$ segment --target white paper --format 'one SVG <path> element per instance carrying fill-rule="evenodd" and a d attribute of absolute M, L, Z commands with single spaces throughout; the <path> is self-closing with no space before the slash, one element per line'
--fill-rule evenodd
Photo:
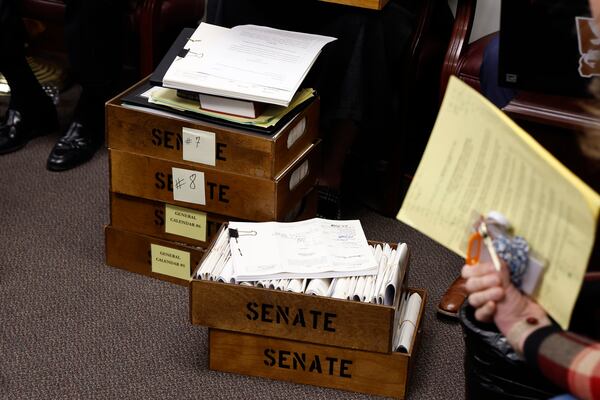
<path fill-rule="evenodd" d="M 173 184 L 173 196 L 174 200 L 204 205 L 206 204 L 205 192 L 204 173 L 199 171 L 190 170 L 178 168 L 172 168 Z"/>
<path fill-rule="evenodd" d="M 310 295 L 326 296 L 329 290 L 331 283 L 332 279 L 311 279 L 306 288 L 305 294 Z"/>
<path fill-rule="evenodd" d="M 189 50 L 185 57 L 177 57 L 163 76 L 163 86 L 168 87 L 233 98 L 263 102 L 287 106 L 320 52 L 324 45 L 336 39 L 331 37 L 288 31 L 253 25 L 243 25 L 229 29 L 205 23 L 201 23 L 185 46 Z"/>
<path fill-rule="evenodd" d="M 397 340 L 395 344 L 395 350 L 401 352 L 410 353 L 415 329 L 421 306 L 421 296 L 417 293 L 412 293 L 408 300 L 405 313 L 400 322 L 399 328 L 399 333 L 397 336 Z"/>
<path fill-rule="evenodd" d="M 240 222 L 230 222 L 229 229 L 237 229 L 239 236 L 230 240 L 234 262 L 235 277 L 237 281 L 269 279 L 322 278 L 369 275 L 375 274 L 377 267 L 374 257 L 358 220 L 342 221 L 315 218 L 309 220 L 289 223 L 267 222 L 260 223 Z"/>
<path fill-rule="evenodd" d="M 223 267 L 219 274 L 216 276 L 215 280 L 220 282 L 231 283 L 235 283 L 235 279 L 233 277 L 233 266 L 231 257 L 228 257 L 225 262 Z"/>
<path fill-rule="evenodd" d="M 278 290 L 282 291 L 286 291 L 288 285 L 290 280 L 288 279 L 280 279 L 275 286 L 275 289 Z"/>
<path fill-rule="evenodd" d="M 187 161 L 196 162 L 208 165 L 215 166 L 216 164 L 216 140 L 214 132 L 182 127 L 183 153 L 183 159 Z"/>
<path fill-rule="evenodd" d="M 332 298 L 341 299 L 345 299 L 346 297 L 347 289 L 351 278 L 336 278 L 335 281 L 335 285 L 333 289 L 332 294 L 330 295 Z"/>
<path fill-rule="evenodd" d="M 400 285 L 402 284 L 407 265 L 408 257 L 408 249 L 406 243 L 402 243 L 398 245 L 392 266 L 392 271 L 388 280 L 385 284 L 383 304 L 388 305 L 393 305 L 397 306 L 398 300 L 398 296 L 400 293 Z"/>
<path fill-rule="evenodd" d="M 297 293 L 304 293 L 307 283 L 307 279 L 291 279 L 287 287 L 286 291 Z"/>
<path fill-rule="evenodd" d="M 203 280 L 209 280 L 212 275 L 214 269 L 217 264 L 218 259 L 224 254 L 230 255 L 229 238 L 227 234 L 226 230 L 222 230 L 215 240 L 211 250 L 206 256 L 198 269 L 197 278 Z"/>

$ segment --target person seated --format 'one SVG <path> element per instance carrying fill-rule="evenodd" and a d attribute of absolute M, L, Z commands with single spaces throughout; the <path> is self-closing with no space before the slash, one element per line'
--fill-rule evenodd
<path fill-rule="evenodd" d="M 381 10 L 371 10 L 312 0 L 294 0 L 282 2 L 275 0 L 246 1 L 242 0 L 214 0 L 208 2 L 206 22 L 227 27 L 248 24 L 262 25 L 280 29 L 331 36 L 338 39 L 327 45 L 306 78 L 304 85 L 316 89 L 321 99 L 321 126 L 324 164 L 319 177 L 319 215 L 329 218 L 341 218 L 341 203 L 342 173 L 346 157 L 360 131 L 366 127 L 375 132 L 397 125 L 399 78 L 398 73 L 414 27 L 417 1 L 392 0 Z"/>
<path fill-rule="evenodd" d="M 71 123 L 50 152 L 46 165 L 47 169 L 53 171 L 65 171 L 88 161 L 102 145 L 104 136 L 104 102 L 117 91 L 121 67 L 121 48 L 114 45 L 120 42 L 122 21 L 126 3 L 118 0 L 102 1 L 88 1 L 78 0 L 66 2 L 65 23 L 65 35 L 71 70 L 75 81 L 81 85 L 82 90 Z M 7 154 L 21 149 L 33 138 L 59 130 L 57 112 L 53 103 L 40 85 L 27 62 L 25 53 L 26 31 L 21 16 L 21 1 L 1 1 L 0 6 L 0 49 L 3 55 L 0 59 L 0 72 L 5 76 L 11 91 L 10 103 L 0 124 L 0 154 Z"/>
<path fill-rule="evenodd" d="M 460 275 L 466 280 L 465 287 L 469 294 L 468 303 L 475 308 L 475 318 L 482 322 L 494 322 L 516 352 L 523 355 L 527 363 L 538 370 L 551 381 L 581 399 L 600 399 L 600 343 L 561 329 L 552 322 L 544 310 L 535 302 L 516 288 L 510 280 L 507 267 L 504 263 L 498 273 L 491 262 L 474 266 L 465 264 Z"/>

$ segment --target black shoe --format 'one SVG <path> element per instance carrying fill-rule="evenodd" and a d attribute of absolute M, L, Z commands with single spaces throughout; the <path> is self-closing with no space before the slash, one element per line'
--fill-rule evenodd
<path fill-rule="evenodd" d="M 7 154 L 23 148 L 29 141 L 35 137 L 50 133 L 58 129 L 58 121 L 55 113 L 48 118 L 44 125 L 45 118 L 37 119 L 35 124 L 31 118 L 24 118 L 20 111 L 12 109 L 8 109 L 5 115 L 4 121 L 0 123 L 0 154 Z"/>
<path fill-rule="evenodd" d="M 71 169 L 88 161 L 101 146 L 102 142 L 98 137 L 100 136 L 95 134 L 78 122 L 72 122 L 64 136 L 61 137 L 55 145 L 50 154 L 47 161 L 47 169 L 51 171 L 63 171 Z"/>

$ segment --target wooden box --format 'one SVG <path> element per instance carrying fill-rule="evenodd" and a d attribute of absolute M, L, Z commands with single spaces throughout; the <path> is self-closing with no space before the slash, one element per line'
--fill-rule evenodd
<path fill-rule="evenodd" d="M 387 4 L 389 0 L 319 0 L 321 1 L 339 4 L 342 5 L 371 9 L 377 10 L 381 10 Z"/>
<path fill-rule="evenodd" d="M 389 306 L 281 291 L 213 281 L 194 279 L 190 280 L 190 323 L 209 327 L 210 337 L 209 368 L 216 370 L 250 375 L 399 398 L 404 398 L 410 369 L 417 344 L 427 297 L 426 291 L 419 289 L 407 289 L 420 294 L 422 300 L 412 339 L 411 353 L 393 352 L 393 337 L 399 305 Z M 192 276 L 197 276 L 200 263 Z M 410 268 L 410 252 L 406 269 Z M 385 243 L 368 241 L 372 245 Z M 205 255 L 213 249 L 211 245 Z M 228 228 L 226 223 L 220 229 Z M 396 244 L 389 245 L 396 249 Z"/>
<path fill-rule="evenodd" d="M 160 115 L 147 111 L 125 107 L 121 103 L 121 99 L 128 91 L 109 101 L 106 106 L 107 136 L 107 146 L 111 149 L 140 154 L 202 168 L 209 168 L 258 177 L 273 179 L 301 154 L 310 144 L 316 141 L 319 135 L 319 101 L 317 97 L 288 123 L 272 135 L 256 133 L 246 130 L 232 128 L 175 115 Z M 196 162 L 187 155 L 184 160 L 184 128 L 203 132 L 202 143 L 208 143 L 212 152 L 209 158 L 214 165 Z M 198 146 L 197 142 L 190 145 Z M 142 82 L 130 90 L 144 83 Z"/>
<path fill-rule="evenodd" d="M 109 153 L 110 165 L 110 191 L 118 193 L 158 201 L 207 212 L 224 215 L 244 220 L 263 221 L 282 219 L 315 185 L 320 162 L 318 143 L 309 145 L 301 155 L 274 179 L 268 179 L 219 171 L 212 169 L 191 166 L 137 154 L 110 149 Z M 187 188 L 193 185 L 194 190 L 202 188 L 203 198 L 198 196 L 189 201 L 175 200 L 177 188 Z M 184 173 L 185 179 L 174 178 L 175 169 Z"/>
<path fill-rule="evenodd" d="M 423 300 L 414 335 L 411 353 L 388 353 L 372 352 L 341 347 L 316 344 L 225 330 L 210 329 L 209 338 L 209 369 L 275 379 L 403 399 L 406 395 L 409 376 L 414 360 L 414 354 L 418 345 L 420 325 L 426 302 L 426 293 L 421 290 L 413 289 L 421 294 Z M 354 321 L 356 333 L 351 333 L 350 337 L 358 338 L 361 334 L 357 331 L 364 322 L 359 319 Z M 377 338 L 377 334 L 373 333 L 372 337 Z"/>
<path fill-rule="evenodd" d="M 211 240 L 224 222 L 230 221 L 230 217 L 212 213 L 207 213 L 185 207 L 176 206 L 166 203 L 115 193 L 111 193 L 110 201 L 111 213 L 111 227 L 168 240 L 187 244 L 198 247 L 207 247 Z M 283 220 L 287 221 L 300 220 L 312 218 L 316 215 L 317 199 L 317 191 L 313 189 L 301 199 L 297 206 L 292 208 Z"/>
<path fill-rule="evenodd" d="M 195 324 L 223 330 L 250 333 L 266 336 L 342 347 L 373 352 L 389 353 L 392 349 L 392 328 L 397 310 L 392 306 L 381 305 L 287 292 L 197 279 L 193 278 L 190 282 L 190 321 Z M 385 243 L 374 241 L 368 241 L 372 245 Z M 410 264 L 410 252 L 407 264 L 407 274 Z M 198 265 L 192 276 L 197 276 Z M 213 313 L 214 309 L 220 309 L 220 313 Z M 224 224 L 220 229 L 226 229 L 228 224 Z M 207 250 L 207 255 L 212 249 L 212 244 Z M 397 244 L 389 244 L 395 249 Z M 356 321 L 362 321 L 357 327 Z"/>
<path fill-rule="evenodd" d="M 426 292 L 418 289 L 410 289 L 419 293 L 423 299 L 413 338 L 411 353 L 390 352 L 386 353 L 373 352 L 342 347 L 317 344 L 239 332 L 209 328 L 209 368 L 214 370 L 262 377 L 390 397 L 401 399 L 405 397 L 415 352 L 418 346 L 421 323 L 426 302 Z M 353 322 L 357 328 L 363 323 L 359 318 Z M 351 334 L 355 338 L 359 335 Z"/>
<path fill-rule="evenodd" d="M 197 247 L 189 246 L 115 228 L 111 226 L 105 226 L 106 263 L 111 266 L 182 285 L 189 285 L 191 274 L 204 254 L 204 250 Z"/>
<path fill-rule="evenodd" d="M 223 330 L 249 333 L 266 336 L 376 352 L 387 353 L 391 352 L 395 309 L 390 306 L 372 304 L 252 287 L 193 279 L 190 283 L 190 299 L 191 323 Z"/>

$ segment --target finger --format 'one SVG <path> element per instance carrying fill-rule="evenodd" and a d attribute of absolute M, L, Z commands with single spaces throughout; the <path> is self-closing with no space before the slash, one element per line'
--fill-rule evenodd
<path fill-rule="evenodd" d="M 504 291 L 502 287 L 496 286 L 480 291 L 470 294 L 468 298 L 469 304 L 474 307 L 478 308 L 482 306 L 489 301 L 493 301 L 496 302 L 501 301 L 504 296 Z"/>
<path fill-rule="evenodd" d="M 468 293 L 471 293 L 481 291 L 491 287 L 501 286 L 501 277 L 496 273 L 490 273 L 480 276 L 470 277 L 466 282 L 465 287 Z"/>
<path fill-rule="evenodd" d="M 492 322 L 494 314 L 496 310 L 496 303 L 493 301 L 488 301 L 482 306 L 476 309 L 475 316 L 476 320 L 483 322 Z"/>
<path fill-rule="evenodd" d="M 464 265 L 461 272 L 462 277 L 467 279 L 474 276 L 479 276 L 483 275 L 488 274 L 495 271 L 495 269 L 492 264 L 488 263 L 481 263 L 483 264 L 471 265 Z"/>

